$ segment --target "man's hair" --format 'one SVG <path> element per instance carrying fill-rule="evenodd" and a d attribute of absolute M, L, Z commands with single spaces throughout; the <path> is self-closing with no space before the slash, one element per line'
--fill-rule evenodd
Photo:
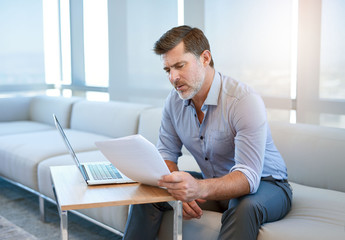
<path fill-rule="evenodd" d="M 159 55 L 165 54 L 166 53 L 178 45 L 182 41 L 184 44 L 186 54 L 187 52 L 191 53 L 198 57 L 202 54 L 202 52 L 206 50 L 210 51 L 210 46 L 208 40 L 204 34 L 201 30 L 197 28 L 193 28 L 189 26 L 183 25 L 184 26 L 175 27 L 171 29 L 161 36 L 159 40 L 155 43 L 154 48 L 154 52 Z M 214 63 L 212 57 L 209 65 L 214 68 Z"/>

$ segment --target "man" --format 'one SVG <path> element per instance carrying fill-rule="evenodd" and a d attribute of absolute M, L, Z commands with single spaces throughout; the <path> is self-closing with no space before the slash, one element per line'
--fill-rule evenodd
<path fill-rule="evenodd" d="M 201 207 L 206 202 L 214 201 L 223 213 L 219 239 L 256 239 L 261 225 L 266 222 L 279 220 L 287 214 L 291 207 L 292 192 L 287 181 L 287 173 L 284 161 L 275 146 L 267 123 L 265 107 L 261 98 L 249 87 L 242 83 L 225 76 L 215 71 L 208 41 L 201 30 L 187 26 L 180 26 L 167 31 L 154 45 L 155 53 L 161 55 L 164 63 L 164 68 L 174 89 L 168 96 L 164 107 L 157 147 L 166 163 L 172 173 L 163 177 L 159 182 L 160 186 L 165 187 L 177 199 L 183 201 L 183 213 L 184 219 L 200 218 L 203 212 Z M 155 239 L 158 231 L 163 213 L 170 208 L 167 203 L 155 204 L 133 205 L 126 227 L 124 239 Z M 178 170 L 177 161 L 183 145 L 189 150 L 202 170 L 201 176 Z"/>

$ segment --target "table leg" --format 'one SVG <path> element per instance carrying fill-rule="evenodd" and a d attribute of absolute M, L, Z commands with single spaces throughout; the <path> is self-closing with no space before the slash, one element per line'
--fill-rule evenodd
<path fill-rule="evenodd" d="M 170 206 L 171 204 L 174 210 L 174 222 L 173 239 L 176 240 L 182 240 L 182 216 L 183 218 L 182 211 L 182 202 L 178 200 L 178 201 L 169 202 Z"/>
<path fill-rule="evenodd" d="M 52 182 L 52 187 L 54 195 L 56 200 L 57 206 L 59 212 L 60 220 L 60 224 L 61 240 L 68 240 L 68 211 L 64 210 L 61 210 L 56 193 L 54 184 Z"/>
<path fill-rule="evenodd" d="M 45 209 L 45 202 L 44 198 L 40 195 L 39 196 L 39 203 L 40 217 L 42 222 L 46 222 Z"/>
<path fill-rule="evenodd" d="M 60 226 L 61 236 L 61 240 L 68 240 L 68 228 L 67 230 L 68 224 L 68 211 L 60 211 L 62 210 L 59 211 L 60 215 Z"/>

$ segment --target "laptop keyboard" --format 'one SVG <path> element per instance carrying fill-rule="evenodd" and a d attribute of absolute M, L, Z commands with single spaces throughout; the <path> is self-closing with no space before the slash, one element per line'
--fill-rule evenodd
<path fill-rule="evenodd" d="M 100 180 L 117 179 L 122 178 L 121 174 L 118 171 L 113 165 L 97 164 L 88 165 L 88 166 L 91 172 L 91 173 L 95 180 Z"/>

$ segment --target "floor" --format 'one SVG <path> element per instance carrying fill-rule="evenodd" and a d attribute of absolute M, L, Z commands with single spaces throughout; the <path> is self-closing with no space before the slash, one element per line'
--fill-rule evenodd
<path fill-rule="evenodd" d="M 42 222 L 40 219 L 39 210 L 38 196 L 6 181 L 0 178 L 0 215 L 32 235 L 41 240 L 60 240 L 60 224 L 59 217 L 56 205 L 48 202 L 46 204 L 46 222 Z M 68 218 L 68 222 L 69 240 L 120 240 L 121 237 L 82 218 L 73 214 L 69 213 Z"/>

